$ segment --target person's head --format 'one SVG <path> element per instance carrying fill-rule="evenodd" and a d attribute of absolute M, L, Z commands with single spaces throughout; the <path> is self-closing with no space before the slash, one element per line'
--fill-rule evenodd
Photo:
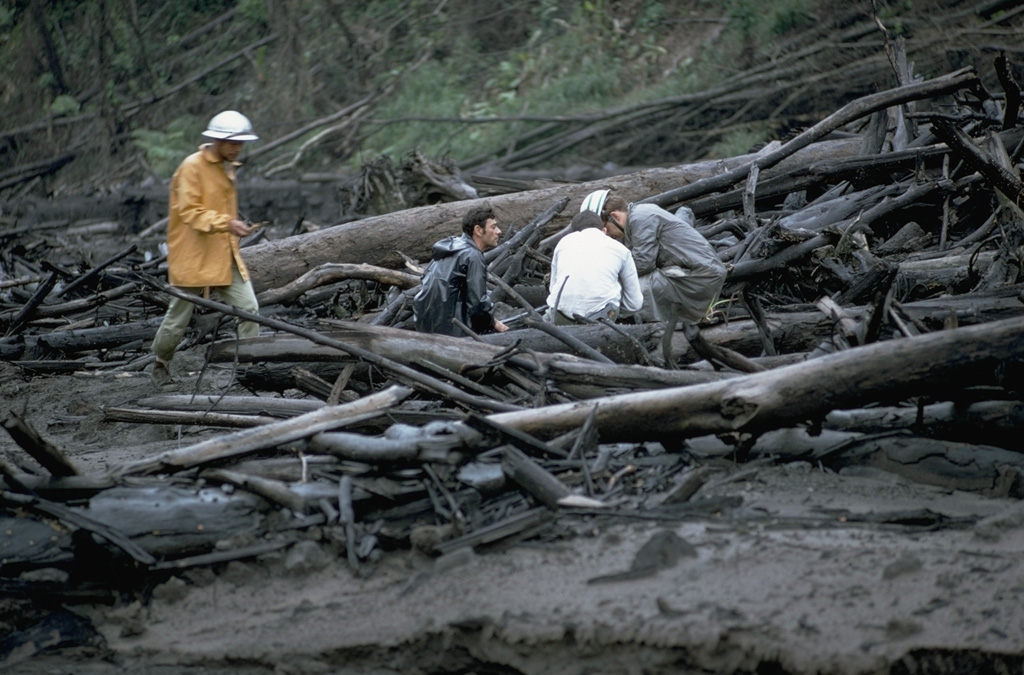
<path fill-rule="evenodd" d="M 210 121 L 202 135 L 213 140 L 213 148 L 223 161 L 232 161 L 236 160 L 241 151 L 244 142 L 258 140 L 258 136 L 253 131 L 253 127 L 249 119 L 237 111 L 229 110 L 216 114 Z"/>
<path fill-rule="evenodd" d="M 628 226 L 628 203 L 620 196 L 611 193 L 609 189 L 595 191 L 588 194 L 581 205 L 581 212 L 590 211 L 598 214 L 603 224 L 605 234 L 619 241 L 624 240 L 626 227 Z"/>
<path fill-rule="evenodd" d="M 591 228 L 602 229 L 604 225 L 600 217 L 592 211 L 586 210 L 579 213 L 571 220 L 570 225 L 571 230 L 576 232 Z"/>
<path fill-rule="evenodd" d="M 483 251 L 497 246 L 501 235 L 493 210 L 489 205 L 473 207 L 464 216 L 462 222 L 462 231 L 474 241 L 479 249 Z"/>

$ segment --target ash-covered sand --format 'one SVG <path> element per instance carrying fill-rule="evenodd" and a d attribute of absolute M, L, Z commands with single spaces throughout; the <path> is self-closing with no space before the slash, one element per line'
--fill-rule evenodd
<path fill-rule="evenodd" d="M 318 540 L 319 529 L 305 531 L 309 542 L 251 560 L 188 570 L 155 587 L 146 603 L 130 597 L 115 605 L 68 605 L 98 630 L 92 644 L 38 653 L 28 647 L 10 654 L 0 669 L 7 674 L 366 673 L 917 673 L 1022 672 L 1024 637 L 1024 509 L 1017 500 L 986 497 L 911 483 L 882 472 L 828 473 L 806 463 L 733 465 L 719 458 L 714 488 L 705 487 L 700 496 L 740 496 L 743 505 L 727 514 L 659 521 L 566 513 L 538 539 L 433 558 L 415 551 L 391 551 L 354 575 L 337 546 Z M 103 421 L 102 406 L 124 405 L 152 391 L 145 374 L 25 377 L 12 366 L 0 366 L 0 387 L 4 400 L 89 473 L 222 432 Z M 587 579 L 629 569 L 641 546 L 660 530 L 670 529 L 696 550 L 649 577 L 590 585 Z M 175 364 L 185 392 L 196 380 L 203 361 L 198 353 L 184 353 Z M 204 373 L 203 391 L 216 391 L 231 380 L 225 370 Z M 5 434 L 0 440 L 0 457 L 25 464 L 25 456 Z"/>

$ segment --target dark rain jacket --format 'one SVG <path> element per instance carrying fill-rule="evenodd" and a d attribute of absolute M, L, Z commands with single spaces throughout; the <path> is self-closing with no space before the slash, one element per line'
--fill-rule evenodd
<path fill-rule="evenodd" d="M 487 292 L 486 283 L 487 269 L 483 254 L 469 236 L 464 235 L 445 237 L 432 246 L 432 261 L 425 272 L 420 288 L 413 300 L 414 320 L 417 331 L 457 336 L 465 335 L 464 331 L 451 322 L 454 316 L 477 333 L 487 332 L 493 325 L 494 306 Z"/>

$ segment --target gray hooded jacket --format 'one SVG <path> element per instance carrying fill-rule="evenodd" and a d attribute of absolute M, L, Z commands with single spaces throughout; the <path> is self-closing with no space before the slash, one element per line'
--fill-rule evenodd
<path fill-rule="evenodd" d="M 653 204 L 630 204 L 625 242 L 632 253 L 645 297 L 645 314 L 650 313 L 647 319 L 663 320 L 672 315 L 695 321 L 701 319 L 723 286 L 728 271 L 711 245 L 693 226 L 694 218 L 691 210 L 684 207 L 677 216 Z"/>

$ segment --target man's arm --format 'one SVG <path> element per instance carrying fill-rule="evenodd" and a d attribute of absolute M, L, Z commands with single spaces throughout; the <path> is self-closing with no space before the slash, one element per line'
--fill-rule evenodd
<path fill-rule="evenodd" d="M 643 276 L 653 271 L 657 263 L 659 248 L 659 238 L 660 223 L 657 218 L 646 214 L 641 214 L 634 211 L 630 213 L 629 232 L 629 247 L 631 251 L 637 274 Z"/>
<path fill-rule="evenodd" d="M 620 304 L 620 315 L 625 316 L 637 313 L 643 307 L 643 294 L 639 283 L 638 276 L 634 261 L 631 257 L 626 257 L 620 270 L 619 277 L 622 290 Z"/>
<path fill-rule="evenodd" d="M 477 331 L 495 328 L 494 306 L 487 292 L 486 280 L 487 276 L 487 269 L 482 254 L 468 256 L 466 266 L 466 293 L 465 298 L 467 314 L 470 319 L 471 327 Z"/>
<path fill-rule="evenodd" d="M 250 229 L 242 220 L 236 219 L 235 215 L 208 208 L 204 199 L 204 180 L 200 168 L 193 164 L 187 163 L 181 167 L 172 187 L 174 191 L 172 201 L 181 216 L 183 222 L 191 228 L 205 233 L 230 232 L 240 237 L 248 235 Z"/>

